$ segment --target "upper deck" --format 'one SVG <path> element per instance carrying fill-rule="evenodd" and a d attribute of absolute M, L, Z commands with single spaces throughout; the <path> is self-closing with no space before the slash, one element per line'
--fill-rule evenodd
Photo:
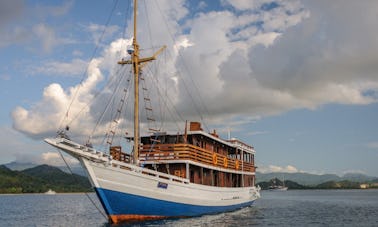
<path fill-rule="evenodd" d="M 189 161 L 213 168 L 222 168 L 226 171 L 238 171 L 255 172 L 254 159 L 255 151 L 253 147 L 235 139 L 229 140 L 229 141 L 221 139 L 215 132 L 211 133 L 207 133 L 201 130 L 199 123 L 192 123 L 189 131 L 182 134 L 172 134 L 160 133 L 150 136 L 141 137 L 140 161 L 147 163 L 168 163 L 184 161 Z"/>

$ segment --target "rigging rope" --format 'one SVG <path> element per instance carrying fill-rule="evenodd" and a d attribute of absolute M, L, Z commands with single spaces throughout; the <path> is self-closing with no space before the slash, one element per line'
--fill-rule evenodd
<path fill-rule="evenodd" d="M 194 107 L 199 115 L 207 131 L 210 131 L 205 121 L 204 122 L 204 118 L 195 102 L 193 97 L 189 91 L 188 87 L 183 77 L 181 77 L 186 91 L 190 98 L 194 106 Z M 197 86 L 192 77 L 189 76 L 190 79 L 193 85 L 196 90 L 196 92 L 198 95 L 204 110 L 209 117 L 210 115 L 210 114 L 203 100 L 200 92 Z M 172 39 L 173 43 L 177 43 L 177 41 L 172 34 L 169 29 L 169 27 L 166 19 L 163 14 L 161 9 L 157 1 L 154 1 L 157 6 L 157 8 L 159 11 L 164 21 L 166 27 L 171 39 Z M 182 59 L 184 67 L 190 75 L 190 71 L 189 68 L 186 63 L 185 64 L 184 58 L 180 52 L 179 50 L 178 53 L 178 54 L 181 59 Z"/>
<path fill-rule="evenodd" d="M 149 17 L 148 15 L 149 15 L 147 8 L 147 5 L 145 1 L 144 0 L 144 5 L 146 13 L 145 12 L 147 19 L 147 23 L 148 29 L 147 29 L 149 33 L 149 40 L 153 49 L 153 52 L 155 52 L 155 50 L 152 43 L 152 38 L 151 29 Z"/>
<path fill-rule="evenodd" d="M 104 118 L 105 114 L 108 110 L 111 105 L 110 105 L 114 99 L 116 92 L 119 88 L 122 83 L 122 79 L 123 81 L 124 77 L 119 77 L 119 81 L 116 82 L 117 85 L 114 92 L 112 94 L 103 111 L 97 121 L 95 126 L 92 131 L 88 139 L 88 143 L 89 142 L 91 138 L 94 134 L 96 132 L 97 128 L 100 124 Z M 122 69 L 124 68 L 122 67 L 117 68 L 119 69 L 117 73 L 116 74 Z M 114 76 L 113 76 L 113 78 L 118 78 Z M 129 87 L 125 88 L 128 89 L 129 89 Z M 130 79 L 126 80 L 129 81 Z M 110 84 L 109 82 L 108 84 Z M 105 138 L 104 139 L 105 141 Z"/>
<path fill-rule="evenodd" d="M 86 77 L 88 70 L 90 62 L 93 60 L 96 54 L 102 40 L 104 36 L 106 30 L 110 22 L 112 16 L 118 3 L 118 0 L 115 0 L 115 2 L 108 18 L 107 19 L 105 26 L 102 32 L 93 52 L 85 70 L 83 74 L 80 82 L 79 85 L 76 90 L 73 97 L 72 98 L 70 103 L 65 114 L 62 118 L 59 125 L 58 130 L 61 129 L 64 122 L 68 117 L 69 112 L 73 104 L 74 100 L 76 100 L 76 98 L 78 94 L 80 89 L 83 82 Z M 68 123 L 72 123 L 72 120 L 71 122 Z"/>
<path fill-rule="evenodd" d="M 185 121 L 181 114 L 180 113 L 177 109 L 168 95 L 165 95 L 165 99 L 161 99 L 164 101 L 162 101 L 168 111 L 173 118 L 174 115 L 171 110 L 170 107 L 171 106 L 174 110 L 179 118 L 184 122 Z M 152 73 L 152 69 L 149 67 L 148 69 L 151 73 L 152 74 L 151 78 L 155 80 L 155 81 L 157 92 L 158 93 L 160 97 L 164 97 L 161 90 L 162 90 L 159 85 L 159 81 L 156 76 Z M 176 120 L 174 121 L 178 129 L 181 130 L 181 128 L 179 125 Z M 170 106 L 168 104 L 165 100 L 166 100 L 169 102 Z M 162 121 L 163 123 L 163 120 Z"/>
<path fill-rule="evenodd" d="M 92 204 L 105 219 L 108 220 L 108 218 L 106 214 L 105 215 L 101 209 L 100 209 L 89 195 L 88 192 L 86 192 L 84 193 L 89 200 Z M 58 152 L 60 155 L 65 164 L 69 171 L 72 176 L 73 174 L 73 172 L 70 166 L 69 166 L 62 153 L 60 150 L 60 149 L 57 148 Z M 79 183 L 77 179 L 78 178 L 74 178 L 77 184 L 78 183 Z"/>

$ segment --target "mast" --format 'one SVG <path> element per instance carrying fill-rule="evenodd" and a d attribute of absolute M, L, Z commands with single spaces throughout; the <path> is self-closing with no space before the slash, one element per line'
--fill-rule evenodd
<path fill-rule="evenodd" d="M 140 138 L 139 131 L 139 46 L 137 43 L 137 37 L 136 39 L 137 33 L 137 0 L 134 0 L 134 32 L 133 45 L 134 51 L 132 57 L 133 66 L 134 70 L 134 149 L 133 158 L 134 164 L 138 165 L 139 150 L 139 136 Z"/>
<path fill-rule="evenodd" d="M 128 64 L 133 64 L 134 82 L 134 144 L 133 159 L 133 163 L 137 165 L 139 164 L 139 154 L 140 142 L 139 119 L 139 80 L 140 68 L 144 66 L 148 62 L 156 59 L 156 57 L 159 53 L 167 47 L 165 45 L 157 51 L 153 56 L 145 58 L 139 58 L 139 46 L 137 42 L 137 4 L 138 4 L 137 0 L 134 0 L 134 7 L 133 14 L 134 18 L 133 29 L 133 40 L 132 47 L 133 45 L 133 50 L 128 51 L 131 56 L 131 60 L 122 60 L 117 63 L 121 65 Z M 144 65 L 139 65 L 142 64 Z"/>

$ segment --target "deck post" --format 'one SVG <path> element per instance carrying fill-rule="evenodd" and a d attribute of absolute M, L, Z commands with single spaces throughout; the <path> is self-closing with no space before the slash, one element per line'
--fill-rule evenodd
<path fill-rule="evenodd" d="M 244 187 L 244 165 L 243 167 L 244 161 L 244 156 L 243 149 L 241 149 L 241 165 L 242 175 L 241 173 L 242 178 L 241 183 L 242 183 L 242 187 Z"/>
<path fill-rule="evenodd" d="M 210 172 L 211 172 L 211 186 L 214 186 L 214 172 L 212 168 Z"/>
<path fill-rule="evenodd" d="M 190 163 L 186 162 L 186 179 L 190 180 L 190 173 L 189 168 L 189 164 Z"/>

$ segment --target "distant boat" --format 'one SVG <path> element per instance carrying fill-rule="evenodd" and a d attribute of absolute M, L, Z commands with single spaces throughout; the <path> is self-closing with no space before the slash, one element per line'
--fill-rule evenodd
<path fill-rule="evenodd" d="M 50 189 L 48 191 L 43 194 L 50 195 L 55 195 L 56 193 L 56 192 Z"/>
<path fill-rule="evenodd" d="M 282 186 L 270 186 L 269 189 L 271 191 L 287 191 L 288 189 L 288 187 Z"/>
<path fill-rule="evenodd" d="M 277 183 L 275 179 L 273 181 L 273 185 L 268 188 L 271 191 L 287 191 L 288 189 L 289 188 L 285 186 L 284 176 L 283 179 L 283 185 L 277 185 Z"/>

